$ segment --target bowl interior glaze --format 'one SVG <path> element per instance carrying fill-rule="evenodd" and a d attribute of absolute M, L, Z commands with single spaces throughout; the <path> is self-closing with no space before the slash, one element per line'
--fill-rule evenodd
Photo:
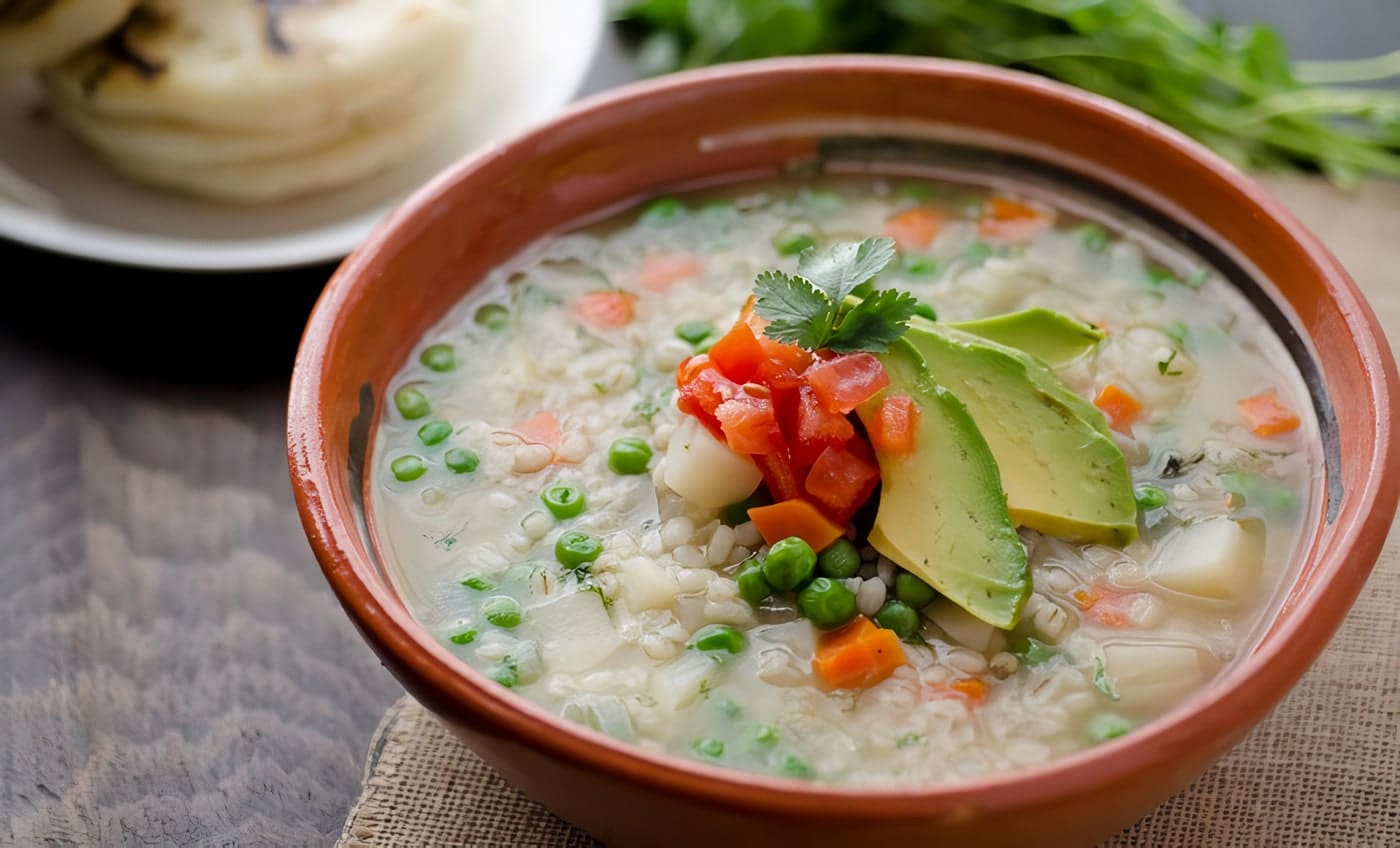
<path fill-rule="evenodd" d="M 1051 833 L 1069 842 L 1098 838 L 1139 818 L 1239 740 L 1289 689 L 1325 645 L 1363 584 L 1380 550 L 1395 509 L 1398 477 L 1389 424 L 1397 411 L 1395 362 L 1369 309 L 1335 258 L 1285 210 L 1236 169 L 1178 134 L 1120 105 L 1036 77 L 948 61 L 852 57 L 776 60 L 690 73 L 632 87 L 591 100 L 545 127 L 456 165 L 420 191 L 342 264 L 314 311 L 297 361 L 289 407 L 289 462 L 302 521 L 328 579 L 365 637 L 410 691 L 454 725 L 493 763 L 563 816 L 619 843 L 635 841 L 644 832 L 592 812 L 624 809 L 628 791 L 654 802 L 642 822 L 693 821 L 696 837 L 732 836 L 739 845 L 774 823 L 812 820 L 815 844 L 836 844 L 850 835 L 970 835 L 995 816 L 1004 835 Z M 490 270 L 543 235 L 570 228 L 655 193 L 814 168 L 865 167 L 908 174 L 971 149 L 1089 187 L 1168 227 L 1207 256 L 1238 270 L 1237 279 L 1275 325 L 1309 381 L 1328 456 L 1325 498 L 1313 518 L 1312 544 L 1274 621 L 1250 652 L 1217 681 L 1171 713 L 1122 739 L 1039 767 L 955 785 L 891 790 L 813 786 L 660 757 L 576 727 L 507 692 L 455 659 L 414 622 L 382 568 L 364 520 L 364 468 L 388 382 L 422 334 Z M 563 794 L 562 781 L 577 774 L 596 780 L 601 803 L 586 806 Z"/>

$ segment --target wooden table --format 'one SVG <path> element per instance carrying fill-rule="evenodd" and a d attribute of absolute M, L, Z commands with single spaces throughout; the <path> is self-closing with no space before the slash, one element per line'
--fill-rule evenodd
<path fill-rule="evenodd" d="M 359 787 L 365 746 L 379 717 L 400 691 L 339 611 L 307 547 L 292 505 L 283 452 L 286 377 L 302 323 L 330 269 L 323 267 L 259 276 L 195 276 L 120 269 L 57 258 L 0 242 L 0 275 L 8 292 L 0 317 L 0 844 L 320 844 L 335 836 Z M 588 87 L 599 89 L 629 74 L 615 47 L 602 56 Z M 1379 22 L 1391 0 L 1351 0 Z"/>

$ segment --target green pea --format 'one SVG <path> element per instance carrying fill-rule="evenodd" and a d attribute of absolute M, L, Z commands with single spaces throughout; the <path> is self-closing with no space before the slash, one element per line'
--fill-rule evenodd
<path fill-rule="evenodd" d="M 416 455 L 409 454 L 398 457 L 391 462 L 390 467 L 395 478 L 402 482 L 411 482 L 423 476 L 428 467 L 427 463 L 423 458 Z"/>
<path fill-rule="evenodd" d="M 683 216 L 687 210 L 685 204 L 673 197 L 659 197 L 646 204 L 640 215 L 641 222 L 648 224 L 669 223 Z"/>
<path fill-rule="evenodd" d="M 476 576 L 472 576 L 462 580 L 462 585 L 467 588 L 477 591 L 486 591 L 493 588 L 493 584 L 482 577 Z"/>
<path fill-rule="evenodd" d="M 736 577 L 739 593 L 750 605 L 756 607 L 771 595 L 773 590 L 764 575 L 762 562 L 757 559 L 752 559 L 741 568 Z"/>
<path fill-rule="evenodd" d="M 916 610 L 921 609 L 931 603 L 937 596 L 936 591 L 921 579 L 906 571 L 900 571 L 895 578 L 895 597 L 902 603 Z"/>
<path fill-rule="evenodd" d="M 775 744 L 779 741 L 779 735 L 777 729 L 771 725 L 765 724 L 760 724 L 754 729 L 753 739 L 755 743 L 765 746 Z"/>
<path fill-rule="evenodd" d="M 927 183 L 907 181 L 899 184 L 894 191 L 900 197 L 922 203 L 932 200 L 934 195 L 933 189 Z"/>
<path fill-rule="evenodd" d="M 578 569 L 594 561 L 601 555 L 603 548 L 601 541 L 594 537 L 580 531 L 569 531 L 560 535 L 555 544 L 555 555 L 557 560 L 568 569 Z"/>
<path fill-rule="evenodd" d="M 490 667 L 485 673 L 494 681 L 507 688 L 513 688 L 519 684 L 518 672 L 513 663 L 501 662 Z"/>
<path fill-rule="evenodd" d="M 933 307 L 921 301 L 917 301 L 913 307 L 913 311 L 916 316 L 922 317 L 932 321 L 937 321 L 937 314 Z"/>
<path fill-rule="evenodd" d="M 809 779 L 814 776 L 814 772 L 810 765 L 795 755 L 788 754 L 781 758 L 777 770 L 781 776 L 797 779 Z"/>
<path fill-rule="evenodd" d="M 1137 504 L 1143 510 L 1149 510 L 1161 508 L 1168 504 L 1168 495 L 1164 490 L 1155 486 L 1145 485 L 1136 488 L 1134 493 Z"/>
<path fill-rule="evenodd" d="M 438 372 L 452 371 L 456 364 L 455 351 L 451 345 L 443 343 L 427 346 L 420 354 L 420 362 L 431 370 Z"/>
<path fill-rule="evenodd" d="M 1087 732 L 1091 740 L 1096 743 L 1100 743 L 1123 736 L 1132 730 L 1133 726 L 1131 722 L 1121 716 L 1111 713 L 1105 713 L 1093 717 L 1088 723 Z"/>
<path fill-rule="evenodd" d="M 702 756 L 710 758 L 718 758 L 724 755 L 725 745 L 722 740 L 715 738 L 705 738 L 697 740 L 693 743 L 693 748 L 696 753 Z"/>
<path fill-rule="evenodd" d="M 653 455 L 652 447 L 644 440 L 638 437 L 628 436 L 616 439 L 609 448 L 608 464 L 613 471 L 622 475 L 636 475 L 645 474 Z"/>
<path fill-rule="evenodd" d="M 419 429 L 417 435 L 424 446 L 431 446 L 441 443 L 452 435 L 453 429 L 450 423 L 441 419 L 434 419 L 423 424 Z"/>
<path fill-rule="evenodd" d="M 692 345 L 698 345 L 712 335 L 715 331 L 715 325 L 708 321 L 687 321 L 676 326 L 675 335 L 680 339 Z"/>
<path fill-rule="evenodd" d="M 819 554 L 817 562 L 817 570 L 823 576 L 836 579 L 846 579 L 856 576 L 862 564 L 858 549 L 849 539 L 841 538 L 834 542 Z"/>
<path fill-rule="evenodd" d="M 792 232 L 782 231 L 775 235 L 772 240 L 773 247 L 780 255 L 787 256 L 797 255 L 808 249 L 815 247 L 815 242 L 812 236 L 806 232 L 796 231 Z"/>
<path fill-rule="evenodd" d="M 1108 247 L 1110 239 L 1108 234 L 1100 225 L 1093 223 L 1086 223 L 1078 227 L 1074 231 L 1083 247 L 1089 251 L 1097 253 L 1102 252 Z"/>
<path fill-rule="evenodd" d="M 462 645 L 466 645 L 471 643 L 476 639 L 477 631 L 473 629 L 467 629 L 451 635 L 449 639 L 453 644 Z"/>
<path fill-rule="evenodd" d="M 903 254 L 901 261 L 902 268 L 906 273 L 917 276 L 930 276 L 936 274 L 940 268 L 938 262 L 934 257 L 917 254 Z"/>
<path fill-rule="evenodd" d="M 917 612 L 911 607 L 897 600 L 885 602 L 874 618 L 875 623 L 881 627 L 892 631 L 902 639 L 907 639 L 917 631 L 919 624 L 919 617 Z"/>
<path fill-rule="evenodd" d="M 962 253 L 963 258 L 971 262 L 981 262 L 989 258 L 993 255 L 993 248 L 987 243 L 980 240 L 975 240 L 967 245 L 964 249 Z"/>
<path fill-rule="evenodd" d="M 506 328 L 510 322 L 510 313 L 506 306 L 498 304 L 485 304 L 477 309 L 474 315 L 474 322 L 488 330 L 497 331 Z"/>
<path fill-rule="evenodd" d="M 576 487 L 562 484 L 558 484 L 545 489 L 540 496 L 543 503 L 556 519 L 563 520 L 575 517 L 582 513 L 586 507 L 586 499 L 584 493 Z"/>
<path fill-rule="evenodd" d="M 425 417 L 431 412 L 431 405 L 425 393 L 415 386 L 403 386 L 394 392 L 394 403 L 399 412 L 405 419 L 412 420 Z"/>
<path fill-rule="evenodd" d="M 458 474 L 471 473 L 479 467 L 480 460 L 478 455 L 471 450 L 460 448 L 454 448 L 447 451 L 444 455 L 444 463 L 452 472 Z"/>
<path fill-rule="evenodd" d="M 694 633 L 690 642 L 690 647 L 703 651 L 722 651 L 732 654 L 739 654 L 745 649 L 747 642 L 746 637 L 734 627 L 724 624 L 711 624 L 702 627 Z"/>
<path fill-rule="evenodd" d="M 799 537 L 789 537 L 778 541 L 772 546 L 764 562 L 763 571 L 765 578 L 776 590 L 789 591 L 797 589 L 809 582 L 815 570 L 817 557 L 811 547 Z"/>
<path fill-rule="evenodd" d="M 481 609 L 484 618 L 493 625 L 507 629 L 513 629 L 521 623 L 523 613 L 519 603 L 513 598 L 503 595 L 498 595 L 487 598 L 482 602 Z"/>
<path fill-rule="evenodd" d="M 1145 272 L 1146 277 L 1148 282 L 1155 286 L 1161 286 L 1170 283 L 1178 282 L 1176 275 L 1169 269 L 1162 266 L 1154 265 L 1148 267 Z"/>
<path fill-rule="evenodd" d="M 834 629 L 847 623 L 856 617 L 857 611 L 856 597 L 843 583 L 824 577 L 818 577 L 797 593 L 797 606 L 800 613 L 811 621 L 814 626 L 826 630 Z"/>

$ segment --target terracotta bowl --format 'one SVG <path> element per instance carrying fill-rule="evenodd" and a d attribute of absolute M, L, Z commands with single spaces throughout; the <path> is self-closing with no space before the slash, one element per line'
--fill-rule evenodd
<path fill-rule="evenodd" d="M 1381 548 L 1397 504 L 1397 464 L 1390 431 L 1397 412 L 1395 363 L 1372 313 L 1336 259 L 1281 206 L 1235 168 L 1175 132 L 1112 102 L 1035 77 L 948 61 L 853 57 L 768 61 L 669 77 L 590 100 L 548 125 L 463 161 L 417 193 L 340 266 L 313 313 L 298 357 L 290 397 L 288 454 L 297 502 L 310 542 L 336 594 L 371 646 L 410 692 L 455 729 L 470 746 L 529 795 L 611 845 L 846 846 L 856 844 L 1067 845 L 1092 843 L 1130 824 L 1190 782 L 1241 738 L 1279 701 L 1321 651 L 1360 590 Z M 414 620 L 386 576 L 363 520 L 364 469 L 389 382 L 423 332 L 490 270 L 539 237 L 654 194 L 694 185 L 771 176 L 800 165 L 855 166 L 917 173 L 920 164 L 972 151 L 1086 187 L 1162 224 L 1229 272 L 1275 325 L 1309 381 L 1326 450 L 1325 497 L 1312 516 L 1311 543 L 1273 623 L 1253 649 L 1189 702 L 1120 740 L 1045 765 L 955 785 L 870 789 L 809 785 L 655 755 L 570 724 L 500 687 L 454 658 Z"/>

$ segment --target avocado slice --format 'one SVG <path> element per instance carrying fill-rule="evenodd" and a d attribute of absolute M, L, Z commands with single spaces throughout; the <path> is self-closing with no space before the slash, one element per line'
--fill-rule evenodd
<path fill-rule="evenodd" d="M 910 396 L 921 409 L 914 453 L 898 456 L 876 450 L 883 489 L 869 542 L 876 550 L 916 575 L 977 618 L 1002 629 L 1014 628 L 1033 586 L 1026 553 L 1009 514 L 995 457 L 963 403 L 931 378 L 918 351 L 907 341 L 897 340 L 879 357 L 891 380 L 886 390 L 856 410 L 868 428 L 885 392 Z"/>
<path fill-rule="evenodd" d="M 1065 395 L 1078 398 L 1043 365 L 1021 352 L 948 326 L 925 322 L 911 326 L 905 338 L 923 357 L 930 374 L 964 403 L 996 458 L 1011 515 L 1017 523 L 1067 540 L 1120 546 L 1137 539 L 1137 510 L 1126 460 L 1115 442 L 1092 424 L 1103 415 L 1081 398 L 1078 404 L 1066 400 Z"/>
<path fill-rule="evenodd" d="M 1097 345 L 1104 337 L 1104 333 L 1096 328 L 1056 311 L 1038 307 L 969 321 L 949 323 L 945 325 L 1024 352 L 1054 368 L 1069 363 Z M 917 317 L 911 326 L 934 323 Z"/>

